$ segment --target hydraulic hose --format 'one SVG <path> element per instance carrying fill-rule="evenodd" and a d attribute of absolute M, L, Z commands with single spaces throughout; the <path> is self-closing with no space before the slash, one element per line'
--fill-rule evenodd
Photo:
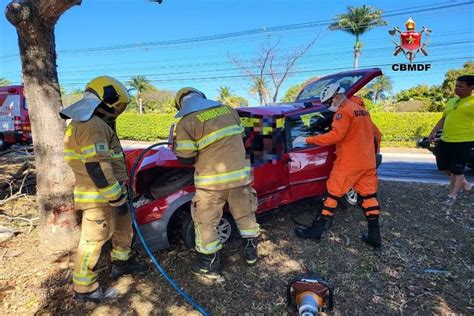
<path fill-rule="evenodd" d="M 190 295 L 180 288 L 176 282 L 170 277 L 164 269 L 159 263 L 151 251 L 140 230 L 135 214 L 135 209 L 133 203 L 134 194 L 135 176 L 138 167 L 145 154 L 152 149 L 158 146 L 163 145 L 169 145 L 169 142 L 159 142 L 152 145 L 143 150 L 134 163 L 130 175 L 130 182 L 128 196 L 129 204 L 134 227 L 138 237 L 143 247 L 151 259 L 155 266 L 158 270 L 173 288 L 185 299 L 198 311 L 203 315 L 208 316 L 208 312 L 193 299 Z"/>

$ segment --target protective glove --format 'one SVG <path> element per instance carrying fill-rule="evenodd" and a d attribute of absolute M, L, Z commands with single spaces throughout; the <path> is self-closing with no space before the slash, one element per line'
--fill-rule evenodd
<path fill-rule="evenodd" d="M 292 142 L 292 146 L 293 148 L 304 147 L 306 146 L 306 137 L 301 136 L 297 136 Z"/>

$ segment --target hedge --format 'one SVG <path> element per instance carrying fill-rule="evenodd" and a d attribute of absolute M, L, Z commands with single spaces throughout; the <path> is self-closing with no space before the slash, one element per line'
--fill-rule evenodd
<path fill-rule="evenodd" d="M 371 114 L 373 120 L 383 133 L 383 139 L 385 145 L 396 143 L 410 144 L 420 137 L 428 135 L 431 130 L 440 118 L 442 113 L 419 113 L 415 112 L 399 113 L 393 113 L 380 112 Z M 170 126 L 177 121 L 172 114 L 147 114 L 143 115 L 132 113 L 125 113 L 118 118 L 117 125 L 118 134 L 121 139 L 125 139 L 141 141 L 152 141 L 160 139 L 167 139 Z"/>
<path fill-rule="evenodd" d="M 124 139 L 142 141 L 153 141 L 161 139 L 167 139 L 170 126 L 177 121 L 172 114 L 147 114 L 143 115 L 132 113 L 124 113 L 117 119 L 117 131 L 120 139 Z"/>
<path fill-rule="evenodd" d="M 374 122 L 379 128 L 383 135 L 383 142 L 408 142 L 413 141 L 423 136 L 427 136 L 441 117 L 442 113 L 424 112 L 419 113 L 415 112 L 395 113 L 388 113 L 380 112 L 371 114 Z"/>

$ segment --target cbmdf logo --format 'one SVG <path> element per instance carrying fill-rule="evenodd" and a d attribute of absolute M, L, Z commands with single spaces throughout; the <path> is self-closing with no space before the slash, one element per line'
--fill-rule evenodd
<path fill-rule="evenodd" d="M 411 64 L 395 64 L 391 66 L 394 71 L 426 71 L 431 68 L 431 64 L 412 64 L 413 61 L 420 52 L 425 56 L 428 56 L 428 51 L 427 49 L 428 41 L 423 42 L 423 33 L 427 39 L 431 34 L 431 30 L 426 27 L 422 27 L 421 31 L 416 31 L 416 22 L 410 17 L 405 24 L 406 30 L 402 32 L 398 27 L 394 27 L 388 33 L 393 36 L 399 35 L 399 41 L 391 40 L 395 45 L 395 50 L 393 55 L 396 56 L 402 53 Z"/>

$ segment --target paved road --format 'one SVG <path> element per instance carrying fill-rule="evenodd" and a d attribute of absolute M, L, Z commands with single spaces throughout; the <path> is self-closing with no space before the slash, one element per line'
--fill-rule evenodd
<path fill-rule="evenodd" d="M 434 155 L 430 154 L 396 153 L 390 153 L 382 152 L 383 156 L 383 161 L 378 170 L 379 179 L 387 180 L 413 182 L 431 183 L 436 184 L 449 184 L 449 179 L 446 174 L 437 171 Z M 152 144 L 147 142 L 140 143 L 127 141 L 123 142 L 124 148 L 129 148 L 133 147 L 138 148 L 144 148 Z M 470 182 L 474 182 L 474 170 L 466 168 L 466 177 Z"/>
<path fill-rule="evenodd" d="M 429 154 L 414 154 L 392 153 L 383 153 L 383 161 L 378 171 L 379 177 L 380 179 L 400 181 L 421 182 L 425 183 L 448 184 L 449 182 L 447 175 L 438 171 L 437 170 L 435 159 L 433 155 Z M 466 176 L 469 181 L 474 181 L 474 170 L 466 168 Z"/>

